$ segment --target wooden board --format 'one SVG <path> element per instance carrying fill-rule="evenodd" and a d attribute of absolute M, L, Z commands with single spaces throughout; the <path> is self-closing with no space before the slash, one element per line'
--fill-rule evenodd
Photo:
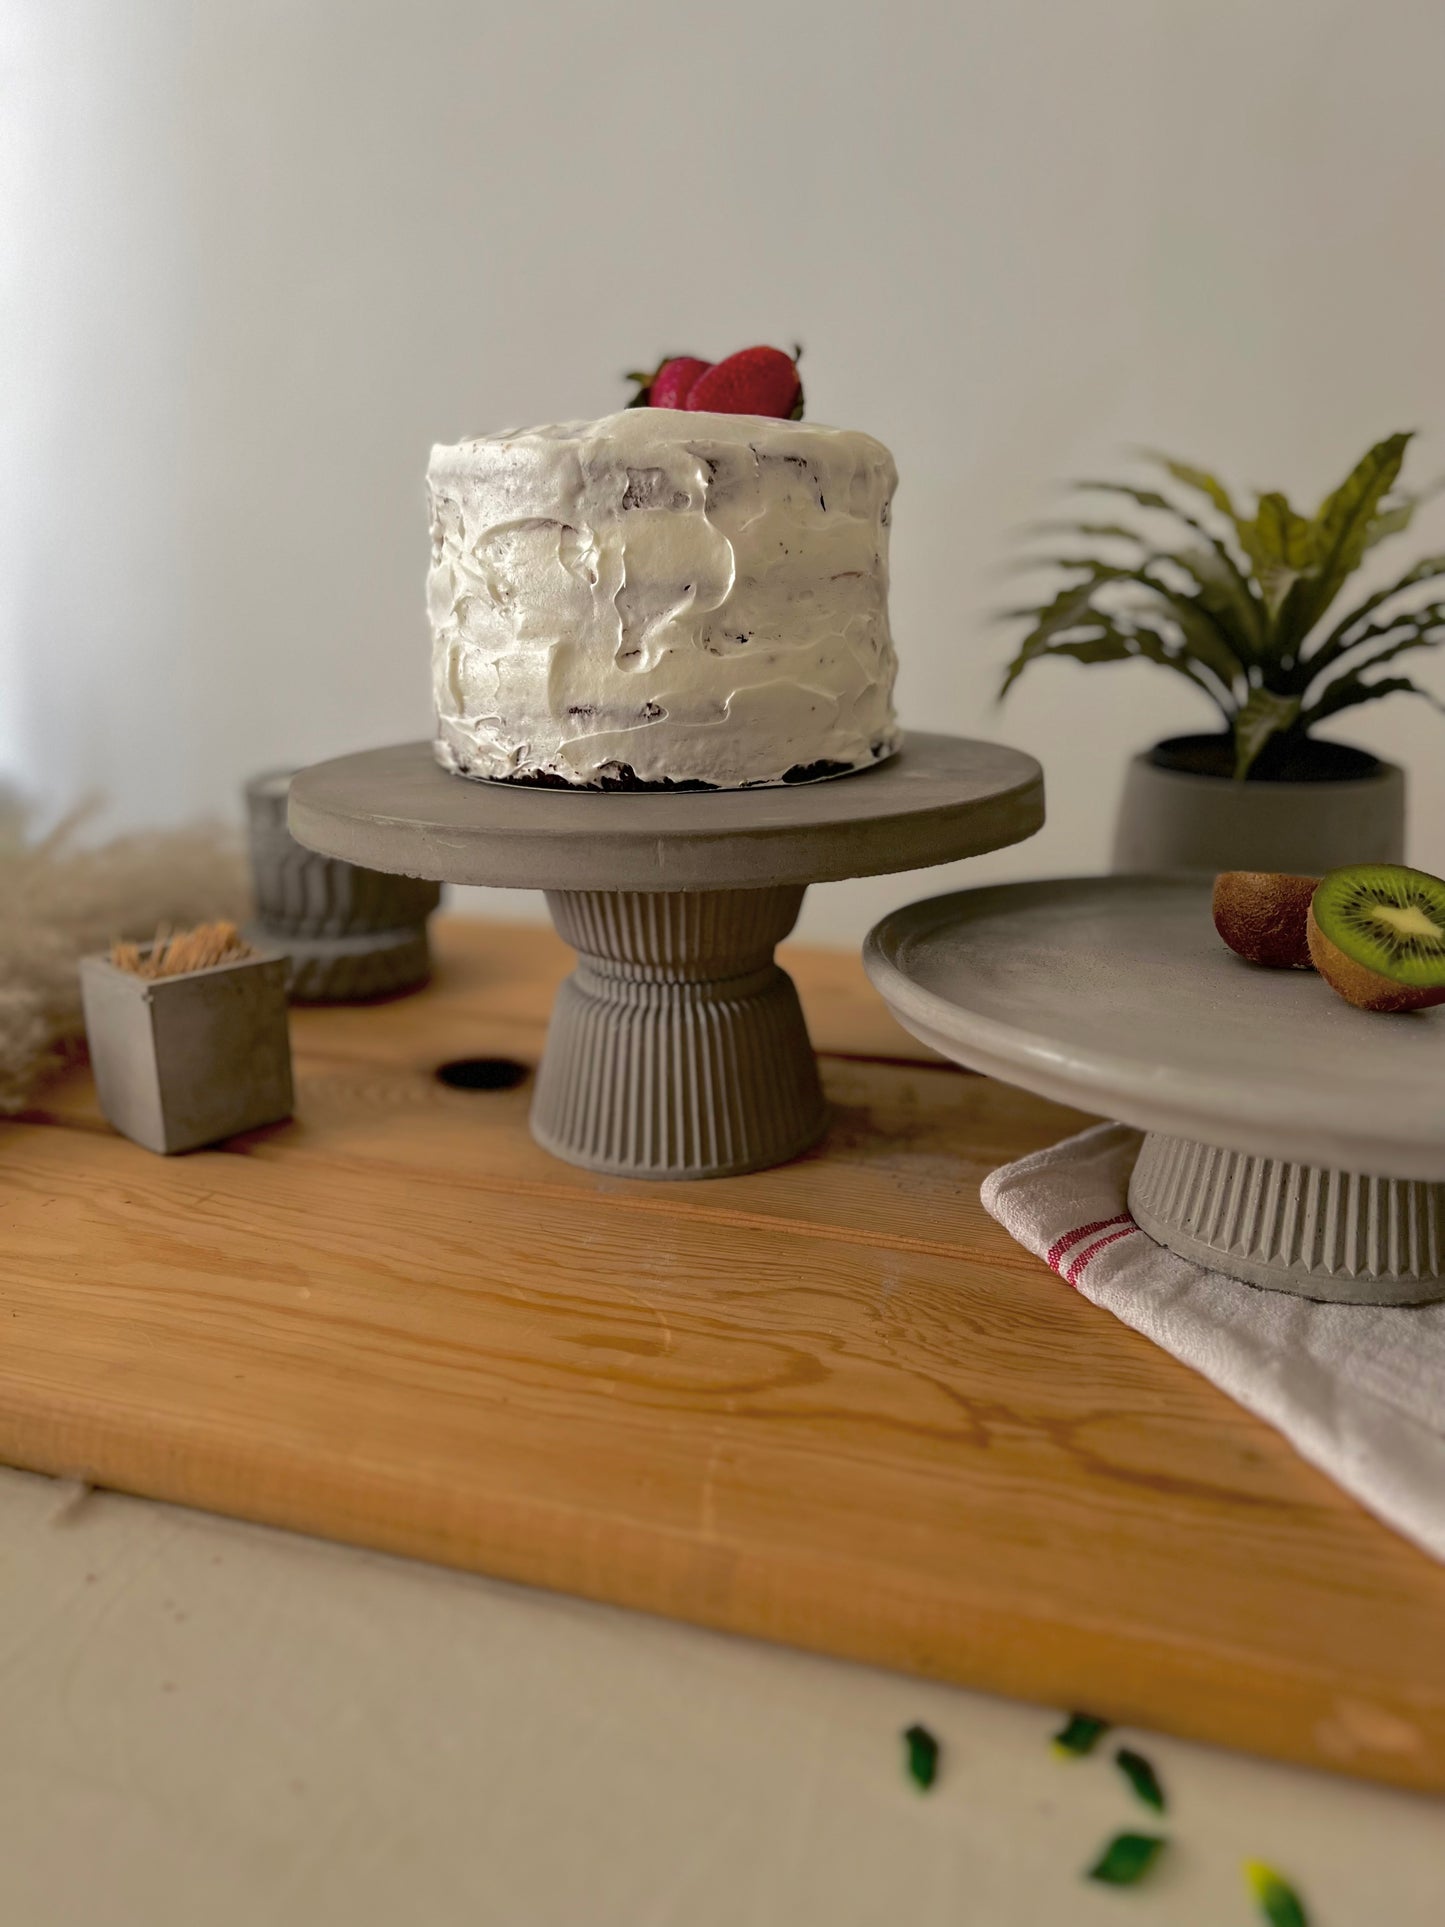
<path fill-rule="evenodd" d="M 551 991 L 568 955 L 548 933 L 443 922 L 438 982 L 423 995 L 371 1008 L 295 1012 L 298 1119 L 180 1160 L 155 1158 L 109 1133 L 79 1072 L 0 1136 L 0 1454 L 12 1463 L 487 1572 L 1420 1788 L 1445 1788 L 1445 1571 L 1372 1520 L 1223 1395 L 1060 1284 L 981 1212 L 977 1181 L 994 1165 L 1081 1126 L 1079 1115 L 929 1060 L 886 1017 L 852 958 L 792 954 L 838 1119 L 821 1151 L 782 1169 L 724 1182 L 652 1186 L 592 1176 L 551 1160 L 526 1135 L 527 1089 L 468 1094 L 437 1083 L 438 1062 L 476 1053 L 536 1061 Z"/>

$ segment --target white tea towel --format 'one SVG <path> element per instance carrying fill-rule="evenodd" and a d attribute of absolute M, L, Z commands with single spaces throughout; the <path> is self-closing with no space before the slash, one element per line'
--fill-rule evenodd
<path fill-rule="evenodd" d="M 1388 1524 L 1437 1557 L 1445 1560 L 1445 1303 L 1408 1309 L 1330 1304 L 1254 1287 L 1190 1263 L 1153 1242 L 1129 1216 L 1126 1191 L 1142 1134 L 1123 1125 L 1103 1125 L 993 1172 L 981 1186 L 984 1207 L 1020 1243 L 1044 1259 L 1069 1285 L 1199 1372 L 1286 1436 L 1298 1451 Z"/>

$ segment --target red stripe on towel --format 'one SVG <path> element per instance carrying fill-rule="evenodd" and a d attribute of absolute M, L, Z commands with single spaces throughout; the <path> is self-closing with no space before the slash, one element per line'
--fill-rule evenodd
<path fill-rule="evenodd" d="M 1134 1228 L 1132 1217 L 1126 1212 L 1105 1220 L 1097 1221 L 1080 1226 L 1066 1234 L 1052 1245 L 1046 1255 L 1046 1261 L 1053 1270 L 1062 1275 L 1061 1262 L 1064 1256 L 1084 1239 L 1117 1226 L 1127 1229 Z"/>
<path fill-rule="evenodd" d="M 1066 1272 L 1062 1274 L 1071 1285 L 1077 1286 L 1081 1274 L 1094 1257 L 1110 1245 L 1138 1230 L 1138 1226 L 1131 1221 L 1125 1225 L 1111 1232 L 1088 1246 L 1070 1263 Z"/>

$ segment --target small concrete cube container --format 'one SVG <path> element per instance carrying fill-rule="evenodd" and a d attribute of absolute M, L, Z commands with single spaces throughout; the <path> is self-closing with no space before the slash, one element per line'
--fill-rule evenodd
<path fill-rule="evenodd" d="M 294 1101 L 286 998 L 287 958 L 261 951 L 242 960 L 154 979 L 120 969 L 102 955 L 81 960 L 81 987 L 89 1049 L 101 1108 L 114 1127 L 144 1147 L 160 1154 L 184 1152 L 292 1115 Z"/>

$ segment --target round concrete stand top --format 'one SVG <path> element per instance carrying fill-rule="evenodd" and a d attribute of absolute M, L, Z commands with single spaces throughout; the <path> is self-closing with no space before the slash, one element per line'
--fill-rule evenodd
<path fill-rule="evenodd" d="M 1114 876 L 986 887 L 922 901 L 890 915 L 870 934 L 863 955 L 868 974 L 905 1027 L 948 1057 L 1062 1102 L 1174 1137 L 1339 1171 L 1437 1183 L 1445 1179 L 1445 1009 L 1401 1015 L 1371 1014 L 1348 1006 L 1314 972 L 1258 969 L 1230 954 L 1213 929 L 1209 879 Z"/>
<path fill-rule="evenodd" d="M 925 867 L 994 850 L 1034 835 L 1044 820 L 1042 771 L 1031 756 L 992 743 L 910 731 L 897 755 L 866 771 L 821 782 L 735 792 L 572 791 L 469 780 L 441 770 L 427 741 L 351 754 L 301 771 L 292 781 L 288 819 L 295 838 L 314 850 L 377 870 L 463 884 L 563 890 L 670 892 L 797 885 Z"/>

